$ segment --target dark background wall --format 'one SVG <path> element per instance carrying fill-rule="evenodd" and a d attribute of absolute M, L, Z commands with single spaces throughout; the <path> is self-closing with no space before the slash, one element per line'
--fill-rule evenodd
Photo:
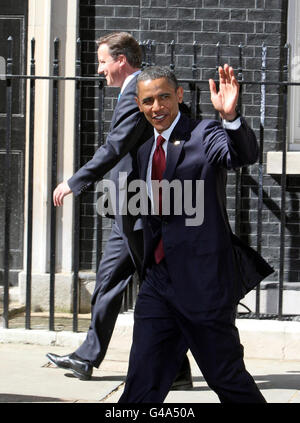
<path fill-rule="evenodd" d="M 141 43 L 155 39 L 155 64 L 170 65 L 170 41 L 175 41 L 175 71 L 179 78 L 190 79 L 194 76 L 201 80 L 215 77 L 217 58 L 216 44 L 220 43 L 220 63 L 228 62 L 238 70 L 239 64 L 239 45 L 242 45 L 242 73 L 244 81 L 260 81 L 262 42 L 267 46 L 267 81 L 277 81 L 281 79 L 284 61 L 284 46 L 286 42 L 287 12 L 287 1 L 283 0 L 104 0 L 80 0 L 80 24 L 79 35 L 82 41 L 83 75 L 95 75 L 97 68 L 96 46 L 95 40 L 104 34 L 115 31 L 129 31 Z M 268 280 L 277 281 L 278 277 L 280 242 L 280 218 L 281 198 L 280 175 L 266 175 L 264 164 L 264 184 L 262 254 L 277 271 Z M 287 181 L 285 282 L 300 282 L 299 192 L 300 188 L 300 176 L 288 176 Z M 257 239 L 257 203 L 258 164 L 242 170 L 240 236 L 256 249 Z M 269 85 L 266 89 L 266 111 L 263 150 L 264 163 L 267 151 L 281 150 L 283 121 L 282 122 L 283 100 L 279 87 Z M 95 244 L 95 193 L 91 190 L 82 196 L 81 211 L 81 269 L 96 268 Z M 82 112 L 82 164 L 89 159 L 97 146 L 98 115 L 97 106 L 97 86 L 85 85 Z M 243 114 L 258 136 L 260 135 L 260 85 L 248 84 L 243 86 L 241 100 Z M 210 101 L 207 84 L 200 84 L 197 93 L 199 104 L 197 110 L 197 117 L 215 117 Z M 115 103 L 118 90 L 113 88 L 105 88 L 104 130 L 106 134 Z M 234 229 L 235 209 L 235 172 L 230 172 L 228 178 L 228 212 Z M 111 222 L 106 219 L 101 219 L 102 248 L 107 238 Z M 185 102 L 190 105 L 190 86 L 185 82 L 186 97 Z M 193 72 L 195 42 L 197 53 L 196 67 Z"/>

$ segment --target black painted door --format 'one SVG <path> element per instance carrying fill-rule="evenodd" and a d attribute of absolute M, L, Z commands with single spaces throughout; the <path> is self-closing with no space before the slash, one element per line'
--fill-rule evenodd
<path fill-rule="evenodd" d="M 24 187 L 25 143 L 25 96 L 26 80 L 19 79 L 12 82 L 12 136 L 11 149 L 12 153 L 11 162 L 11 175 L 10 194 L 11 202 L 10 225 L 10 285 L 17 285 L 17 274 L 23 267 L 23 242 L 24 220 Z M 27 26 L 27 12 L 28 0 L 0 0 L 0 74 L 2 74 L 5 66 L 8 54 L 8 44 L 7 40 L 9 36 L 13 36 L 13 74 L 26 74 Z M 6 81 L 0 77 L 0 285 L 3 281 L 4 243 L 4 221 L 5 191 L 7 184 L 5 180 L 4 164 L 6 159 Z"/>

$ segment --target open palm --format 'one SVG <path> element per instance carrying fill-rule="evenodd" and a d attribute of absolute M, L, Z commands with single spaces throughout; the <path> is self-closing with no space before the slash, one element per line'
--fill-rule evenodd
<path fill-rule="evenodd" d="M 234 75 L 233 68 L 226 64 L 225 64 L 223 69 L 220 65 L 219 70 L 219 91 L 217 92 L 215 83 L 211 78 L 209 81 L 210 90 L 211 94 L 211 100 L 213 105 L 215 109 L 219 112 L 222 119 L 232 120 L 237 116 L 236 109 L 239 93 L 239 85 Z"/>

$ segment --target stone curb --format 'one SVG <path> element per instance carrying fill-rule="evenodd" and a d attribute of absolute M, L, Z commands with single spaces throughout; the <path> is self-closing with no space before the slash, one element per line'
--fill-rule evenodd
<path fill-rule="evenodd" d="M 236 324 L 239 330 L 241 341 L 245 350 L 245 357 L 249 358 L 291 360 L 300 360 L 300 322 L 278 321 L 246 319 L 237 319 Z M 86 333 L 76 333 L 69 331 L 54 332 L 45 330 L 8 329 L 0 328 L 0 343 L 17 343 L 58 346 L 65 346 L 76 349 L 85 340 Z M 123 336 L 131 337 L 133 325 L 133 313 L 126 313 L 118 317 L 114 333 Z"/>
<path fill-rule="evenodd" d="M 245 348 L 245 357 L 250 358 L 289 360 L 300 360 L 300 322 L 268 320 L 237 319 L 236 324 L 239 330 L 241 341 Z"/>

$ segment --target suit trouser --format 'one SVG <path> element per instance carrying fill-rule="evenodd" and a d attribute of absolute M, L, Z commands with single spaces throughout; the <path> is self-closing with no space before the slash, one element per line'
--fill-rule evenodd
<path fill-rule="evenodd" d="M 109 239 L 106 243 L 104 252 L 97 271 L 95 288 L 92 297 L 91 302 L 92 306 L 91 311 L 91 321 L 85 341 L 74 353 L 82 359 L 88 361 L 95 367 L 98 367 L 104 358 L 108 347 L 121 306 L 123 294 L 135 271 L 135 267 L 126 244 L 122 236 L 117 223 L 114 221 Z"/>
<path fill-rule="evenodd" d="M 235 325 L 235 315 L 236 307 L 232 307 L 205 312 L 189 311 L 176 295 L 169 277 L 164 260 L 160 265 L 155 265 L 148 271 L 142 284 L 136 304 L 133 337 L 127 377 L 124 392 L 119 401 L 129 403 L 154 402 L 159 403 L 163 402 L 169 391 L 173 380 L 184 355 L 189 347 L 209 387 L 214 390 L 221 402 L 240 403 L 250 402 L 255 403 L 265 402 L 252 377 L 246 370 L 243 359 L 243 348 L 240 342 L 238 331 Z"/>

